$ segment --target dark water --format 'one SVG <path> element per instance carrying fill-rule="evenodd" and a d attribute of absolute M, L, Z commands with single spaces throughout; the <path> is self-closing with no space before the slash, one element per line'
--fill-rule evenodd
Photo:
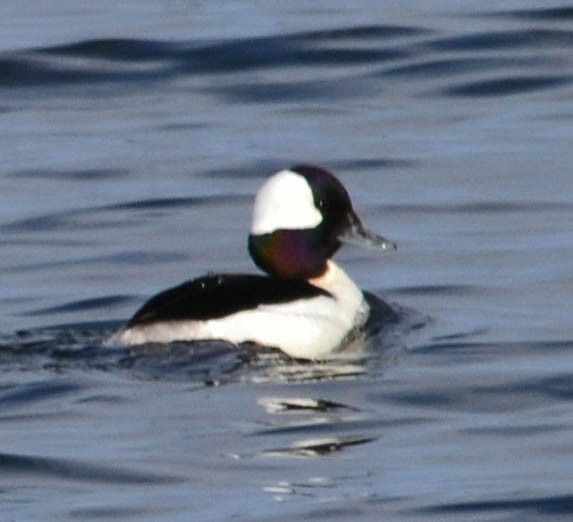
<path fill-rule="evenodd" d="M 573 6 L 564 2 L 315 2 L 262 3 L 258 2 L 141 2 L 104 2 L 73 9 L 66 3 L 3 3 L 0 9 L 0 430 L 0 504 L 2 520 L 350 520 L 571 520 L 573 516 L 573 271 Z M 364 357 L 306 365 L 248 347 L 238 351 L 221 343 L 177 344 L 165 350 L 103 350 L 100 343 L 152 293 L 207 271 L 254 271 L 245 249 L 252 195 L 262 180 L 276 169 L 305 161 L 331 168 L 344 180 L 367 226 L 398 241 L 399 251 L 385 256 L 347 248 L 337 258 L 360 286 L 384 297 L 401 310 L 401 322 L 379 334 Z"/>

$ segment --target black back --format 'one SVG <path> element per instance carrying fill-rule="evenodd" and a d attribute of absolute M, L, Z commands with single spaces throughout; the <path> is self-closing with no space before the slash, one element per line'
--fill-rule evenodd
<path fill-rule="evenodd" d="M 128 323 L 126 328 L 170 320 L 205 320 L 221 318 L 243 310 L 253 309 L 260 305 L 285 303 L 298 299 L 307 299 L 320 296 L 332 297 L 330 293 L 301 280 L 287 280 L 256 275 L 236 274 L 208 275 L 182 284 L 164 291 L 154 296 L 138 310 Z"/>

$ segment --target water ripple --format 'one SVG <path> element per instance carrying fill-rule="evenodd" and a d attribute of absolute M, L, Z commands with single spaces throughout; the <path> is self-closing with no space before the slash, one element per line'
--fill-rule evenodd
<path fill-rule="evenodd" d="M 550 56 L 548 50 L 573 48 L 573 31 L 541 27 L 532 27 L 502 31 L 488 31 L 450 36 L 419 27 L 373 25 L 266 36 L 213 40 L 168 41 L 136 39 L 94 39 L 0 55 L 0 86 L 9 89 L 26 86 L 34 87 L 139 82 L 134 88 L 142 88 L 151 81 L 188 78 L 192 89 L 230 102 L 257 103 L 284 103 L 296 101 L 324 99 L 326 92 L 329 99 L 374 96 L 384 87 L 381 79 L 417 78 L 416 85 L 409 86 L 431 95 L 487 97 L 514 95 L 570 84 L 571 76 L 561 72 L 571 61 L 565 54 Z M 432 78 L 444 78 L 473 74 L 472 80 L 456 85 L 446 85 L 436 89 L 428 85 Z M 569 11 L 547 10 L 544 17 L 566 17 Z M 491 78 L 492 72 L 503 70 L 506 74 L 500 78 Z M 537 65 L 544 74 L 532 74 L 531 69 Z M 278 81 L 276 72 L 290 71 Z M 246 75 L 254 70 L 262 75 L 256 78 Z M 508 70 L 524 70 L 519 74 L 507 74 Z M 484 56 L 484 52 L 495 52 L 497 56 Z M 515 53 L 528 50 L 527 57 Z M 194 80 L 199 76 L 206 78 L 201 83 Z M 229 80 L 214 79 L 227 75 Z"/>
<path fill-rule="evenodd" d="M 520 19 L 524 19 L 538 21 L 567 21 L 573 19 L 573 7 L 564 7 L 541 8 L 527 9 L 522 9 L 503 11 L 499 11 L 481 14 L 481 16 L 504 17 L 508 17 Z"/>
<path fill-rule="evenodd" d="M 424 62 L 402 65 L 384 69 L 374 75 L 400 78 L 400 77 L 425 79 L 438 78 L 445 78 L 462 75 L 469 73 L 486 72 L 519 68 L 530 68 L 534 65 L 555 66 L 564 65 L 565 61 L 554 57 L 531 56 L 525 57 L 476 57 L 432 59 Z"/>
<path fill-rule="evenodd" d="M 442 38 L 429 43 L 432 48 L 441 51 L 478 51 L 526 48 L 530 47 L 538 50 L 545 47 L 573 47 L 573 31 L 563 30 L 535 29 L 523 29 L 521 30 L 490 32 L 482 32 L 474 34 Z"/>
<path fill-rule="evenodd" d="M 444 94 L 455 96 L 482 97 L 499 96 L 504 96 L 557 87 L 571 83 L 573 80 L 573 76 L 533 76 L 517 76 L 472 82 L 470 82 L 460 85 L 448 87 L 440 90 Z"/>
<path fill-rule="evenodd" d="M 418 513 L 432 514 L 433 513 L 440 513 L 444 515 L 455 514 L 462 515 L 472 513 L 476 514 L 481 513 L 499 513 L 510 512 L 514 514 L 518 512 L 524 513 L 534 513 L 547 516 L 554 515 L 569 515 L 573 514 L 573 495 L 563 495 L 561 496 L 552 496 L 534 497 L 518 499 L 506 499 L 486 501 L 475 501 L 445 504 L 420 509 Z"/>
<path fill-rule="evenodd" d="M 393 39 L 427 33 L 423 29 L 395 26 L 359 26 L 357 27 L 263 37 L 235 39 L 212 43 L 200 42 L 174 42 L 134 39 L 97 39 L 44 48 L 32 49 L 26 52 L 8 53 L 0 60 L 0 86 L 11 88 L 23 86 L 61 85 L 79 83 L 130 81 L 163 78 L 183 74 L 225 73 L 263 68 L 281 67 L 296 65 L 311 66 L 335 64 L 356 64 L 376 62 L 406 57 L 408 51 L 401 49 L 352 47 L 352 42 L 366 38 L 370 41 Z M 322 47 L 317 44 L 349 41 L 350 48 L 328 45 Z"/>
<path fill-rule="evenodd" d="M 93 207 L 79 208 L 61 212 L 55 212 L 16 220 L 0 225 L 0 230 L 6 232 L 43 232 L 55 230 L 75 230 L 80 224 L 84 229 L 116 226 L 121 226 L 111 213 L 119 211 L 145 211 L 163 209 L 186 208 L 217 204 L 238 203 L 252 200 L 252 195 L 222 195 L 164 198 L 152 198 Z M 125 226 L 134 224 L 122 216 L 122 221 Z"/>
<path fill-rule="evenodd" d="M 112 296 L 108 296 L 69 302 L 62 305 L 44 308 L 37 310 L 26 312 L 26 315 L 33 316 L 40 316 L 49 315 L 72 312 L 86 311 L 95 310 L 103 308 L 107 308 L 122 304 L 131 300 L 131 296 L 121 295 L 116 295 Z"/>
<path fill-rule="evenodd" d="M 44 380 L 15 386 L 16 385 L 7 384 L 0 387 L 0 411 L 7 408 L 20 407 L 24 404 L 32 402 L 43 401 L 60 398 L 63 396 L 72 395 L 82 388 L 82 387 L 74 383 L 65 382 L 57 380 Z"/>
<path fill-rule="evenodd" d="M 80 482 L 93 482 L 120 485 L 157 485 L 175 482 L 177 478 L 123 469 L 113 465 L 105 466 L 98 464 L 86 463 L 68 459 L 40 457 L 35 456 L 0 453 L 0 475 L 6 479 L 12 476 L 21 476 L 62 480 L 68 480 L 75 483 Z"/>

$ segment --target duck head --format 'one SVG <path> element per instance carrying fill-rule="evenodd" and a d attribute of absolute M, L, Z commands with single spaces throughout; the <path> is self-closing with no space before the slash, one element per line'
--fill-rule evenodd
<path fill-rule="evenodd" d="M 340 181 L 328 170 L 308 165 L 300 165 L 278 172 L 269 178 L 257 192 L 254 205 L 251 229 L 248 241 L 249 252 L 256 265 L 271 276 L 287 279 L 309 279 L 321 276 L 327 270 L 327 262 L 344 243 L 382 250 L 397 248 L 395 243 L 365 229 L 353 208 L 350 196 Z"/>

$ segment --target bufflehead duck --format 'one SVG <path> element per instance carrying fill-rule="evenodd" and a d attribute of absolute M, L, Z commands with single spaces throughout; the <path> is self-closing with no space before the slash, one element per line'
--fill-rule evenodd
<path fill-rule="evenodd" d="M 164 343 L 175 341 L 218 339 L 237 344 L 249 341 L 276 348 L 295 358 L 314 359 L 326 357 L 344 346 L 346 341 L 367 321 L 369 307 L 362 292 L 330 257 L 345 243 L 381 249 L 396 248 L 395 244 L 365 229 L 355 212 L 346 189 L 334 175 L 319 167 L 300 165 L 276 173 L 265 182 L 256 195 L 248 244 L 249 253 L 256 265 L 269 275 L 228 274 L 204 276 L 159 293 L 140 308 L 126 325 L 109 340 L 112 344 L 135 345 L 149 342 Z"/>

